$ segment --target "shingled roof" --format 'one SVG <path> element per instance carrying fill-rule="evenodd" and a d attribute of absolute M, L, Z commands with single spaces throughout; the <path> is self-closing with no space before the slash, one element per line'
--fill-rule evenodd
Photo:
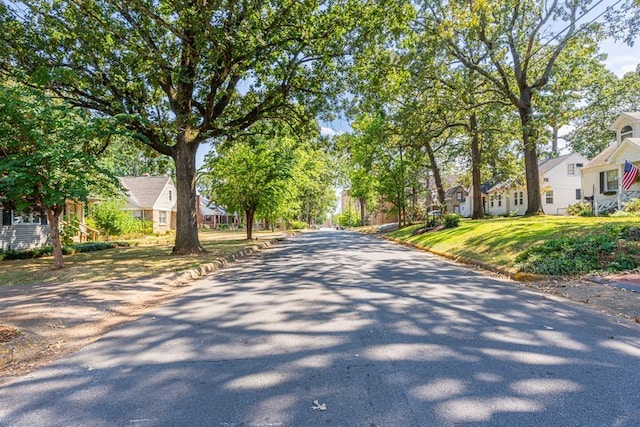
<path fill-rule="evenodd" d="M 127 189 L 128 208 L 152 209 L 166 186 L 173 182 L 170 177 L 142 176 L 138 177 L 119 177 L 120 184 Z"/>

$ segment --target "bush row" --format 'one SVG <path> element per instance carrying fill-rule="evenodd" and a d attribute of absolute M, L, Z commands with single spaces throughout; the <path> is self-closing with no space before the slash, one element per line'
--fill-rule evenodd
<path fill-rule="evenodd" d="M 566 236 L 551 240 L 539 245 L 530 247 L 516 257 L 516 266 L 520 271 L 540 274 L 557 275 L 573 275 L 605 270 L 611 272 L 633 269 L 640 266 L 640 228 L 627 225 L 614 225 L 607 227 L 601 233 L 585 236 Z"/>
<path fill-rule="evenodd" d="M 0 260 L 30 259 L 53 255 L 53 248 L 50 244 L 42 247 L 25 250 L 8 249 L 4 250 L 0 250 Z M 63 255 L 71 255 L 76 253 L 87 252 L 109 249 L 117 247 L 129 246 L 129 243 L 125 242 L 92 242 L 88 243 L 67 245 L 63 247 Z"/>

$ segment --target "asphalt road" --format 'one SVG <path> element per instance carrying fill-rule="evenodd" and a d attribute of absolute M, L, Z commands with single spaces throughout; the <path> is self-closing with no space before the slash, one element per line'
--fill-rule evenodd
<path fill-rule="evenodd" d="M 423 253 L 365 236 L 337 231 L 303 234 L 196 282 L 188 294 L 107 335 L 81 351 L 0 388 L 0 426 L 449 426 L 640 426 L 640 327 L 595 313 L 577 304 L 548 298 L 507 280 L 492 278 Z"/>

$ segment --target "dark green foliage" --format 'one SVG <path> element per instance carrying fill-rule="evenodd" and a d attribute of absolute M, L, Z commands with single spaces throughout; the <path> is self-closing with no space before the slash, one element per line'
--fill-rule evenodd
<path fill-rule="evenodd" d="M 13 260 L 38 258 L 46 256 L 50 256 L 53 254 L 53 250 L 52 246 L 48 245 L 38 248 L 24 250 L 8 249 L 4 251 L 0 250 L 0 260 Z M 90 252 L 120 247 L 130 246 L 128 242 L 93 242 L 89 243 L 68 245 L 63 248 L 63 255 L 69 255 L 85 252 Z"/>
<path fill-rule="evenodd" d="M 593 211 L 590 203 L 582 202 L 583 203 L 578 203 L 571 205 L 567 207 L 567 214 L 577 216 L 593 216 Z"/>
<path fill-rule="evenodd" d="M 528 249 L 521 253 L 516 259 L 517 266 L 520 271 L 542 274 L 557 275 L 571 275 L 587 273 L 598 271 L 618 271 L 632 269 L 640 266 L 640 245 L 635 237 L 638 233 L 636 228 L 627 226 L 609 226 L 602 233 L 585 236 L 571 236 L 554 239 Z"/>
<path fill-rule="evenodd" d="M 453 228 L 458 227 L 460 220 L 460 215 L 456 214 L 447 214 L 443 216 L 445 228 Z"/>

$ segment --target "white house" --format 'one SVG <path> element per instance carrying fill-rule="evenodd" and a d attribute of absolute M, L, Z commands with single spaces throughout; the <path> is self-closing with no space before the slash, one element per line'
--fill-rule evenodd
<path fill-rule="evenodd" d="M 540 161 L 538 165 L 541 184 L 542 207 L 545 214 L 554 215 L 565 215 L 567 207 L 582 200 L 581 170 L 589 160 L 577 152 L 564 155 Z M 490 215 L 503 215 L 512 212 L 518 215 L 524 215 L 528 207 L 526 187 L 521 181 L 507 181 L 496 184 L 485 193 L 484 202 L 485 212 Z"/>
<path fill-rule="evenodd" d="M 640 198 L 640 186 L 638 182 L 633 183 L 629 189 L 622 189 L 625 161 L 632 162 L 636 167 L 640 167 L 640 112 L 622 112 L 609 129 L 616 132 L 616 141 L 584 166 L 582 172 L 582 189 L 586 199 L 592 201 L 595 214 L 621 209 L 626 201 L 635 198 Z"/>
<path fill-rule="evenodd" d="M 518 181 L 512 180 L 507 180 L 496 184 L 487 189 L 483 197 L 483 205 L 485 214 L 497 216 L 504 215 L 510 212 L 514 212 L 518 215 L 524 215 L 527 209 L 526 200 L 526 190 L 523 184 Z"/>
<path fill-rule="evenodd" d="M 138 177 L 119 177 L 120 183 L 126 190 L 127 202 L 124 209 L 132 212 L 135 217 L 153 222 L 153 232 L 165 232 L 176 228 L 176 201 L 177 193 L 175 185 L 170 177 L 154 176 L 140 176 Z"/>

